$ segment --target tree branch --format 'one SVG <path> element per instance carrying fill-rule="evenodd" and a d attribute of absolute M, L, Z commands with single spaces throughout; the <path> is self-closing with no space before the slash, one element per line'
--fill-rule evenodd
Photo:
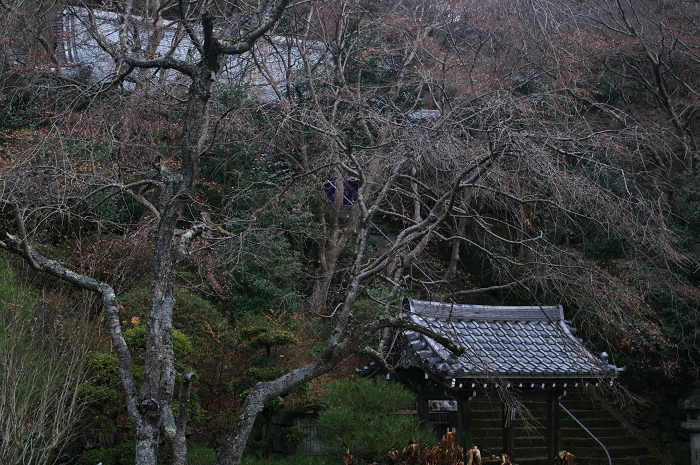
<path fill-rule="evenodd" d="M 56 261 L 43 256 L 27 244 L 23 245 L 21 239 L 6 233 L 6 239 L 0 242 L 0 247 L 30 262 L 30 260 L 35 262 L 38 270 L 45 272 L 64 281 L 95 293 L 101 295 L 103 300 L 106 321 L 113 346 L 118 358 L 120 377 L 126 393 L 126 405 L 130 420 L 136 424 L 140 422 L 141 416 L 138 410 L 137 399 L 137 391 L 131 364 L 131 355 L 124 339 L 118 313 L 118 305 L 114 289 L 106 283 L 100 282 L 90 277 L 75 272 Z"/>
<path fill-rule="evenodd" d="M 366 340 L 378 331 L 384 328 L 398 328 L 415 331 L 434 340 L 442 345 L 453 354 L 457 357 L 467 353 L 467 349 L 456 344 L 450 339 L 426 328 L 425 326 L 412 322 L 400 317 L 393 317 L 373 321 L 365 326 L 362 331 L 351 341 L 359 346 L 361 342 Z"/>
<path fill-rule="evenodd" d="M 38 271 L 45 271 L 34 259 L 28 241 L 22 213 L 16 203 L 9 201 L 0 198 L 0 203 L 10 206 L 13 210 L 15 215 L 15 218 L 20 235 L 18 240 L 13 241 L 11 236 L 7 233 L 7 239 L 1 238 L 4 240 L 8 240 L 10 244 L 13 242 L 18 243 L 17 248 L 22 250 L 22 255 L 30 265 L 34 269 Z M 8 250 L 10 246 L 0 241 L 0 247 L 4 248 Z"/>

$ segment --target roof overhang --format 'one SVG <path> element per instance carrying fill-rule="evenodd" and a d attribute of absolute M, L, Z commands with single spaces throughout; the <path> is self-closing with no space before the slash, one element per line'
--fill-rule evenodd
<path fill-rule="evenodd" d="M 427 335 L 407 329 L 397 329 L 400 341 L 396 349 L 396 368 L 407 374 L 413 368 L 420 368 L 426 378 L 452 389 L 470 390 L 485 384 L 493 386 L 500 384 L 521 389 L 543 389 L 576 386 L 580 383 L 592 383 L 609 382 L 623 370 L 607 363 L 607 356 L 597 356 L 590 352 L 565 320 L 562 306 L 484 306 L 422 301 L 407 298 L 404 302 L 403 318 L 441 336 L 466 349 L 466 354 L 457 356 Z"/>

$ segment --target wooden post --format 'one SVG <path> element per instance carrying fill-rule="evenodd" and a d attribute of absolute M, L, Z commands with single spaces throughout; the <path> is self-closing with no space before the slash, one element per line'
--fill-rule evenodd
<path fill-rule="evenodd" d="M 560 393 L 559 391 L 550 391 L 548 395 L 547 404 L 547 425 L 548 465 L 552 465 L 553 464 L 558 451 L 559 414 L 559 403 L 558 401 Z"/>
<path fill-rule="evenodd" d="M 509 457 L 511 462 L 515 463 L 514 430 L 514 410 L 505 404 L 502 404 L 502 419 L 503 441 L 503 450 Z"/>
<path fill-rule="evenodd" d="M 418 392 L 417 403 L 417 412 L 422 426 L 427 426 L 429 422 L 429 406 L 427 394 L 422 387 Z"/>
<path fill-rule="evenodd" d="M 458 424 L 457 428 L 458 434 L 458 445 L 464 448 L 465 452 L 472 445 L 467 443 L 467 436 L 471 433 L 470 410 L 470 402 L 467 396 L 461 393 L 457 396 L 457 408 Z"/>

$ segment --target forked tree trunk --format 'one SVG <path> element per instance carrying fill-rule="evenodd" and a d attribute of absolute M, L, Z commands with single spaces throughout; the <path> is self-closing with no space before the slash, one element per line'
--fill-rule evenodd
<path fill-rule="evenodd" d="M 154 259 L 147 313 L 146 329 L 146 356 L 142 382 L 138 394 L 138 417 L 136 421 L 136 465 L 155 465 L 157 461 L 157 451 L 161 430 L 170 445 L 174 464 L 185 465 L 187 449 L 184 439 L 187 411 L 187 399 L 180 399 L 181 405 L 177 421 L 172 412 L 175 378 L 172 326 L 173 309 L 175 304 L 174 291 L 177 263 L 181 253 L 179 240 L 175 235 L 175 228 L 183 208 L 183 202 L 192 194 L 198 173 L 198 159 L 206 140 L 208 127 L 207 108 L 212 80 L 212 70 L 202 65 L 203 70 L 192 77 L 180 153 L 180 173 L 171 172 L 164 166 L 161 170 L 162 185 L 158 208 L 160 214 L 158 232 L 154 249 Z M 189 394 L 189 386 L 182 385 L 180 395 Z"/>
<path fill-rule="evenodd" d="M 139 462 L 137 453 L 137 464 L 155 464 L 160 429 L 171 447 L 174 465 L 185 465 L 187 450 L 184 434 L 189 396 L 189 380 L 183 380 L 178 418 L 174 418 L 172 410 L 175 379 L 172 318 L 175 303 L 174 292 L 175 275 L 180 252 L 175 234 L 176 224 L 181 214 L 184 200 L 192 194 L 199 172 L 199 158 L 207 138 L 208 128 L 208 113 L 207 108 L 213 76 L 216 71 L 202 65 L 202 71 L 192 77 L 180 151 L 181 171 L 176 175 L 168 174 L 163 181 L 165 187 L 159 202 L 161 217 L 155 249 L 151 291 L 149 298 L 147 328 L 147 345 L 150 349 L 147 355 L 140 395 L 142 402 L 148 398 L 156 400 L 158 412 L 154 414 L 153 427 L 148 421 L 143 436 L 137 436 L 137 451 L 142 450 L 147 461 Z M 148 453 L 154 446 L 156 453 Z"/>
<path fill-rule="evenodd" d="M 262 411 L 267 402 L 292 390 L 304 383 L 330 371 L 337 363 L 333 355 L 328 355 L 301 367 L 275 380 L 267 382 L 258 382 L 251 390 L 247 397 L 236 422 L 228 434 L 224 437 L 218 453 L 218 465 L 238 465 L 241 460 L 245 446 L 257 417 Z"/>

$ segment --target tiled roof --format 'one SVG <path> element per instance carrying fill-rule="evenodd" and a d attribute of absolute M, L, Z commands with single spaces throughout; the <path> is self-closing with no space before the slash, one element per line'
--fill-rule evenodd
<path fill-rule="evenodd" d="M 562 306 L 543 307 L 539 306 L 522 307 L 484 306 L 430 302 L 406 299 L 404 306 L 405 318 L 450 339 L 467 350 L 466 354 L 456 357 L 436 341 L 415 331 L 401 330 L 404 341 L 404 349 L 397 365 L 405 368 L 417 366 L 440 377 L 456 379 L 470 379 L 495 376 L 516 380 L 546 380 L 557 379 L 582 380 L 615 376 L 619 370 L 613 365 L 608 365 L 606 359 L 593 356 L 572 333 L 572 329 L 564 319 Z"/>

